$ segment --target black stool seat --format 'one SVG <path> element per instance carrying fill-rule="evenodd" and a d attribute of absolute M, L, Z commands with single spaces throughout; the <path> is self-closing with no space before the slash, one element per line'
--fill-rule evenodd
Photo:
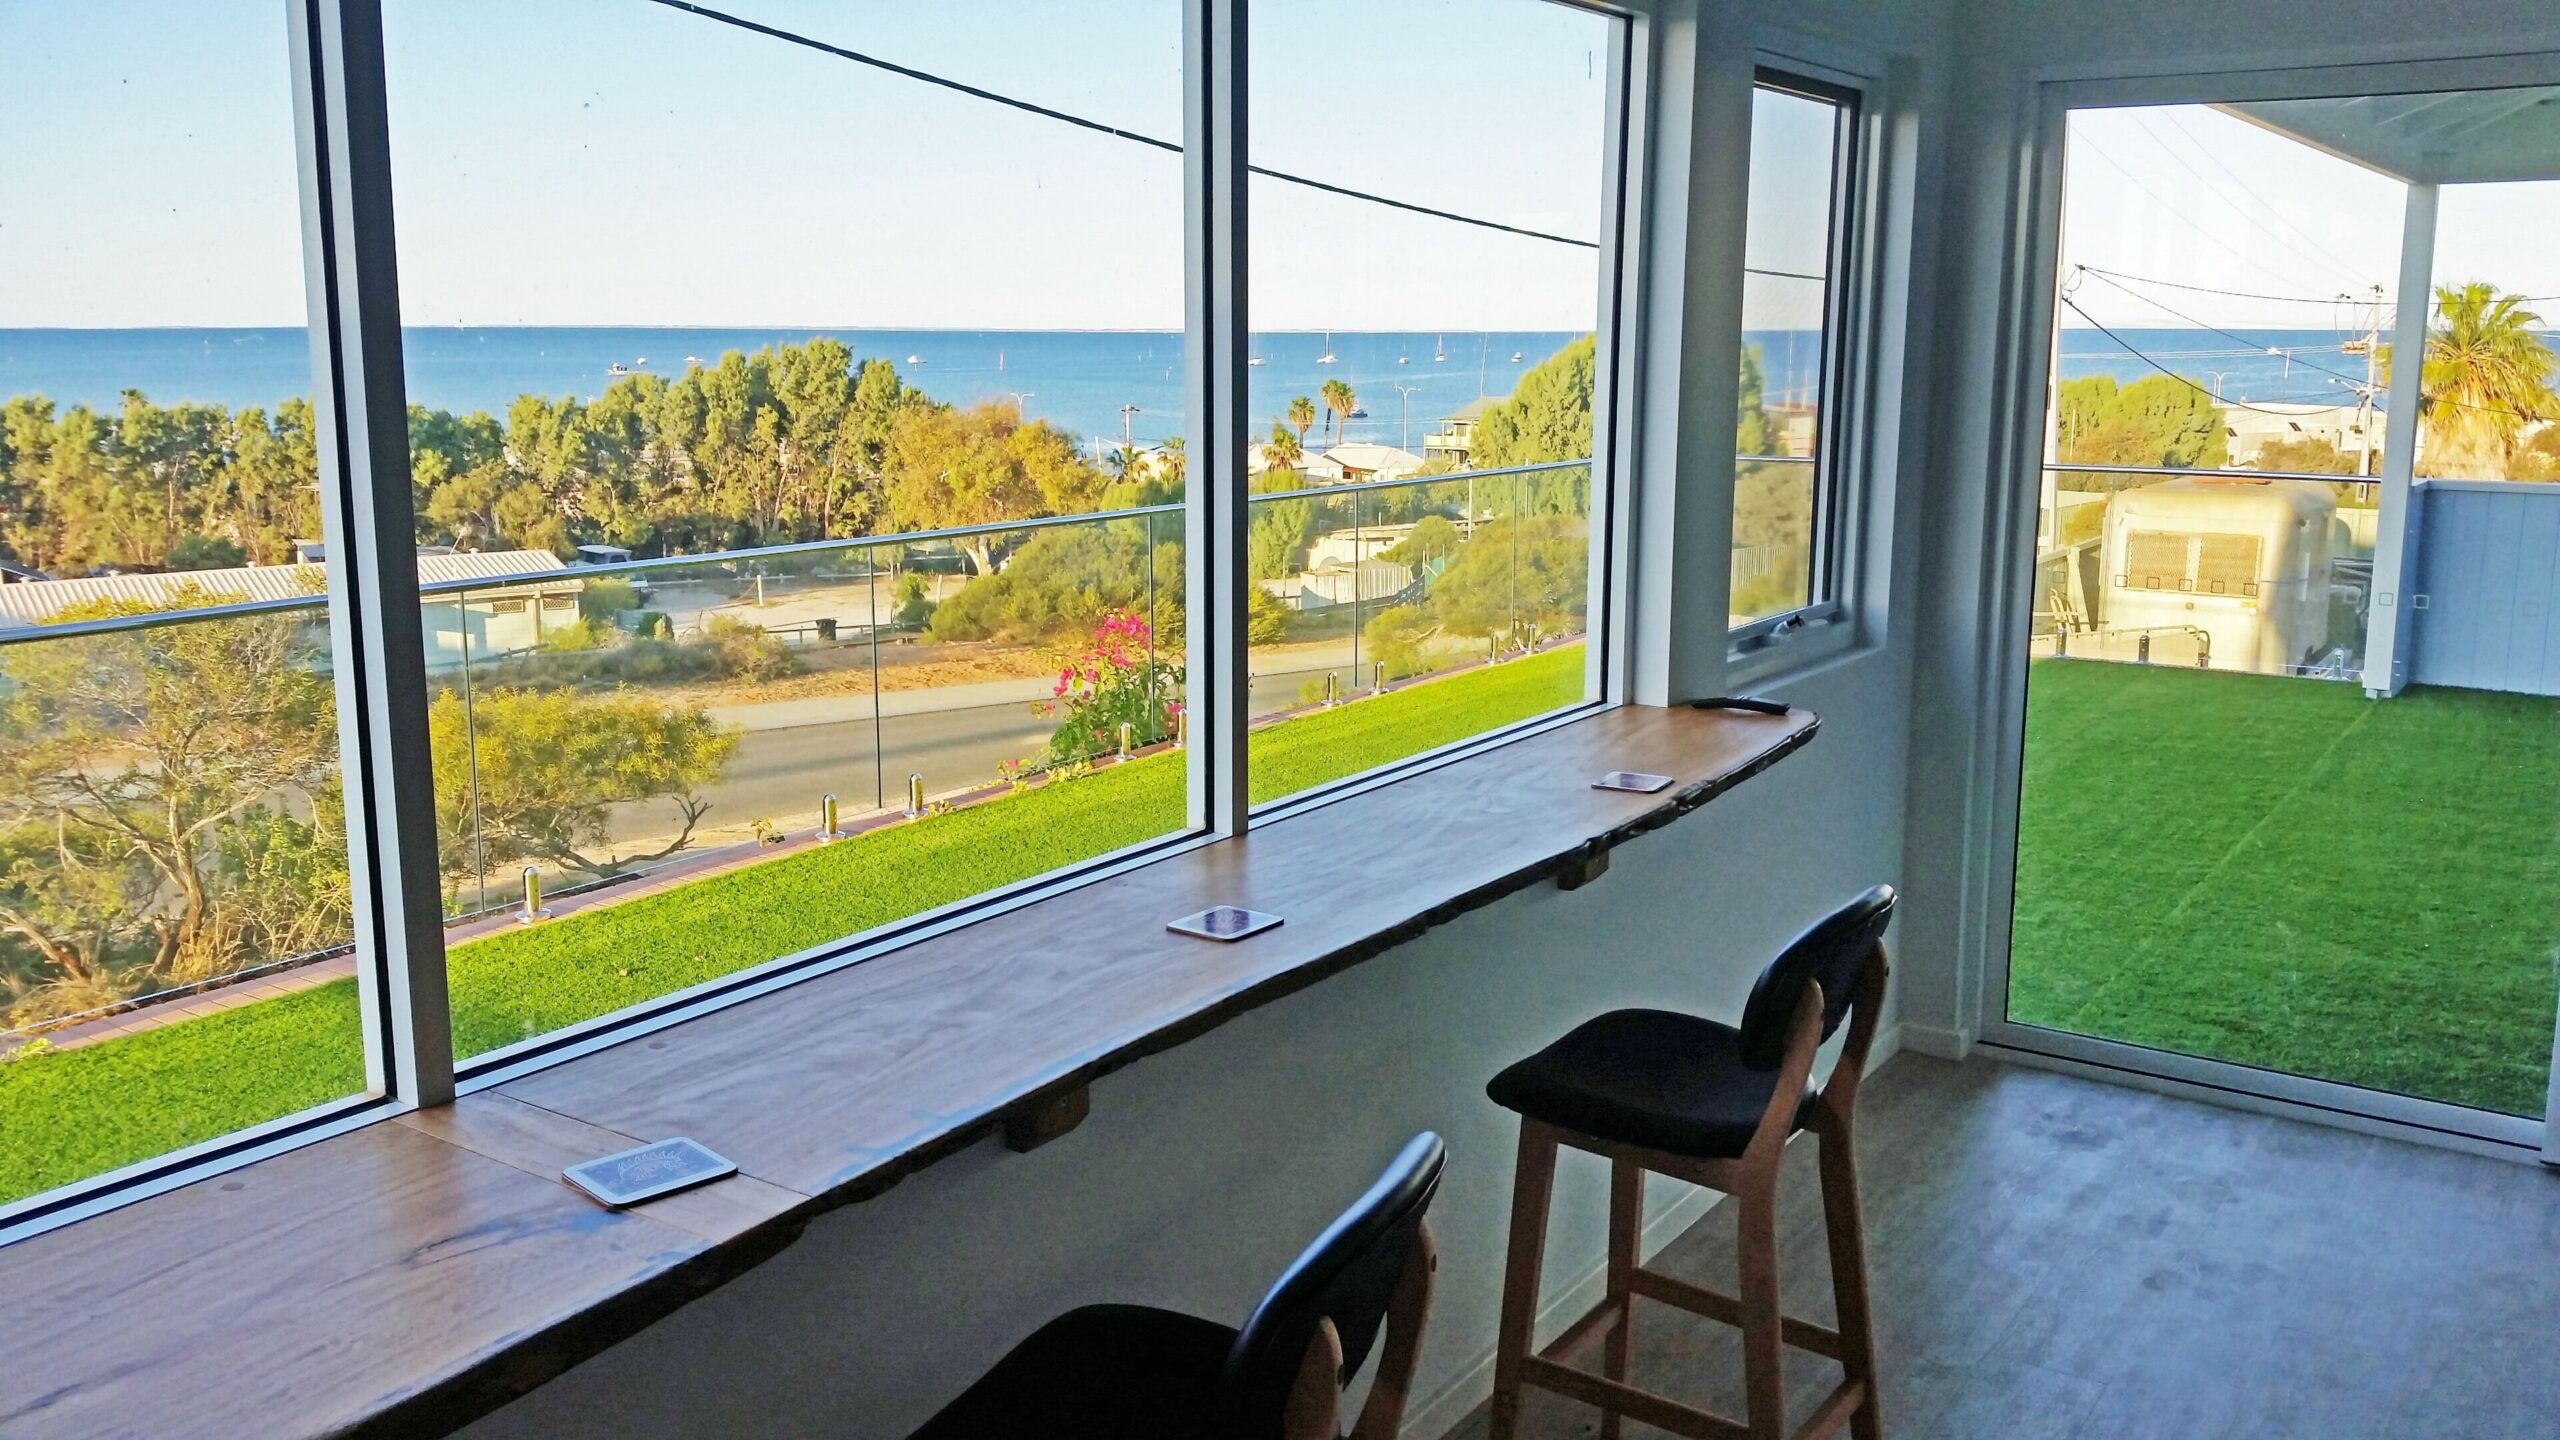
<path fill-rule="evenodd" d="M 1176 1312 L 1140 1306 L 1105 1304 L 1075 1309 L 1045 1324 L 916 1433 L 911 1440 L 1193 1440 L 1221 1432 L 1216 1410 L 1221 1372 L 1239 1337 L 1235 1328 Z"/>
<path fill-rule="evenodd" d="M 1702 1159 L 1738 1158 L 1749 1145 L 1780 1079 L 1776 1069 L 1754 1069 L 1744 1063 L 1741 1031 L 1710 1019 L 1661 1010 L 1629 1009 L 1607 1012 L 1583 1024 L 1539 1052 L 1504 1069 L 1486 1087 L 1489 1098 L 1507 1109 L 1583 1135 Z"/>
<path fill-rule="evenodd" d="M 1446 1166 L 1440 1137 L 1425 1131 L 1411 1139 L 1373 1185 L 1306 1248 L 1266 1293 L 1241 1328 L 1154 1307 L 1102 1303 L 1073 1310 L 1039 1328 L 909 1438 L 913 1440 L 1341 1440 L 1341 1391 L 1376 1348 L 1379 1357 L 1355 1433 L 1365 1438 L 1393 1436 L 1401 1426 L 1431 1292 L 1436 1251 L 1425 1214 Z"/>

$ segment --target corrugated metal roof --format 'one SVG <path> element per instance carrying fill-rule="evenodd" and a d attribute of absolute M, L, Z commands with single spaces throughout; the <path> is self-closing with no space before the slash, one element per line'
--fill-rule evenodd
<path fill-rule="evenodd" d="M 69 607 L 114 599 L 155 606 L 164 603 L 190 584 L 217 598 L 216 603 L 291 599 L 318 594 L 325 583 L 324 566 L 296 564 L 39 581 L 0 585 L 0 628 L 42 625 Z M 419 555 L 416 560 L 421 584 L 480 579 L 531 572 L 565 571 L 570 568 L 547 550 L 507 551 Z"/>

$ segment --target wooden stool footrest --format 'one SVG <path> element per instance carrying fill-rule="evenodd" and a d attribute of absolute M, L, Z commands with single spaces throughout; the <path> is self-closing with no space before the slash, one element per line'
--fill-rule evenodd
<path fill-rule="evenodd" d="M 1745 1425 L 1551 1360 L 1540 1355 L 1523 1358 L 1519 1377 L 1523 1384 L 1534 1385 L 1582 1402 L 1694 1440 L 1748 1440 L 1750 1432 Z"/>
<path fill-rule="evenodd" d="M 1795 1432 L 1791 1440 L 1821 1440 L 1839 1430 L 1867 1399 L 1865 1383 L 1853 1378 L 1845 1381 L 1830 1393 L 1803 1426 Z"/>
<path fill-rule="evenodd" d="M 1599 1305 L 1569 1326 L 1547 1345 L 1536 1353 L 1543 1358 L 1553 1359 L 1573 1349 L 1596 1334 L 1613 1327 L 1622 1313 L 1621 1301 L 1605 1298 Z"/>
<path fill-rule="evenodd" d="M 1628 1289 L 1635 1294 L 1735 1326 L 1743 1324 L 1740 1300 L 1639 1266 L 1627 1278 Z M 1782 1340 L 1788 1345 L 1836 1360 L 1844 1359 L 1844 1347 L 1838 1330 L 1793 1317 L 1781 1317 Z"/>

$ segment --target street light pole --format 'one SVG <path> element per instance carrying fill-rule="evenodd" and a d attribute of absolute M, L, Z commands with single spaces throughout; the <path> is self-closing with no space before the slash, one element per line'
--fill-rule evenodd
<path fill-rule="evenodd" d="M 1403 406 L 1402 435 L 1401 448 L 1410 451 L 1410 395 L 1419 387 L 1411 386 L 1398 382 L 1390 382 L 1392 387 L 1399 392 Z"/>

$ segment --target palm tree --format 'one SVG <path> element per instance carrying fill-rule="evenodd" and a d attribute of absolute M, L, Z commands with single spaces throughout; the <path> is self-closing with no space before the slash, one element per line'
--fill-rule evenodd
<path fill-rule="evenodd" d="M 1315 421 L 1316 411 L 1314 403 L 1309 397 L 1301 395 L 1292 399 L 1287 406 L 1287 422 L 1294 427 L 1302 447 L 1305 434 Z"/>
<path fill-rule="evenodd" d="M 2443 478 L 2510 479 L 2525 429 L 2533 422 L 2560 415 L 2560 396 L 2555 396 L 2549 377 L 2558 360 L 2535 332 L 2544 323 L 2520 298 L 2481 281 L 2436 289 L 2437 318 L 2429 333 L 2422 370 L 2420 414 L 2425 425 L 2426 473 Z M 2386 350 L 2382 365 L 2388 377 L 2390 357 Z"/>
<path fill-rule="evenodd" d="M 1264 449 L 1266 471 L 1279 470 L 1295 470 L 1304 458 L 1303 446 L 1299 435 L 1276 420 Z"/>
<path fill-rule="evenodd" d="M 1350 411 L 1356 407 L 1356 396 L 1351 387 L 1342 381 L 1330 379 L 1323 383 L 1320 393 L 1324 404 L 1331 417 L 1332 442 L 1339 443 L 1342 437 L 1342 426 Z"/>

